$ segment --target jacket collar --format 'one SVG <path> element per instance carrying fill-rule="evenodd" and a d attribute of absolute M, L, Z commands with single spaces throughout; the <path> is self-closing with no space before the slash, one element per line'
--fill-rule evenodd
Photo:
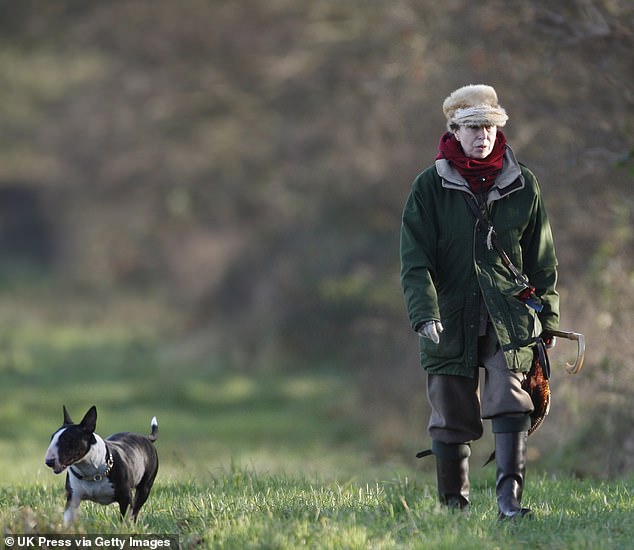
<path fill-rule="evenodd" d="M 507 144 L 505 152 L 503 168 L 489 192 L 487 201 L 490 203 L 506 196 L 516 191 L 524 188 L 525 184 L 520 167 L 511 149 Z M 439 159 L 435 161 L 436 170 L 442 179 L 442 186 L 448 189 L 454 189 L 466 192 L 471 193 L 467 182 L 451 164 L 447 159 Z"/>

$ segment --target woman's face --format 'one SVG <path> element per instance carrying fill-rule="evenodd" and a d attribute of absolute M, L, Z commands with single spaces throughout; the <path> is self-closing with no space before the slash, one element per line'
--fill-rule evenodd
<path fill-rule="evenodd" d="M 497 126 L 477 127 L 460 126 L 454 132 L 455 137 L 461 145 L 464 152 L 467 157 L 477 159 L 485 159 L 491 152 L 495 143 L 497 132 Z"/>

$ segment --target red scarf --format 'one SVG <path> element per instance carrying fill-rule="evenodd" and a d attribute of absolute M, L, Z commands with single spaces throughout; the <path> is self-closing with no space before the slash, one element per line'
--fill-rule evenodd
<path fill-rule="evenodd" d="M 483 160 L 466 157 L 459 143 L 451 132 L 446 132 L 441 138 L 439 145 L 439 152 L 436 159 L 447 159 L 465 179 L 474 193 L 481 193 L 487 191 L 493 184 L 497 176 L 502 169 L 506 143 L 506 138 L 502 132 L 498 130 L 495 143 L 492 152 Z"/>

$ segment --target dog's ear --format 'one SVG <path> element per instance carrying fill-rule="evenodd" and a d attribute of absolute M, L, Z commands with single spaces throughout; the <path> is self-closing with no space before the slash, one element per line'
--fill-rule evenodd
<path fill-rule="evenodd" d="M 63 405 L 63 418 L 64 416 L 63 425 L 65 426 L 74 424 L 74 423 L 67 410 L 65 405 Z"/>
<path fill-rule="evenodd" d="M 94 432 L 96 427 L 97 415 L 97 411 L 95 406 L 93 405 L 88 411 L 85 415 L 80 424 L 81 427 L 87 432 Z"/>

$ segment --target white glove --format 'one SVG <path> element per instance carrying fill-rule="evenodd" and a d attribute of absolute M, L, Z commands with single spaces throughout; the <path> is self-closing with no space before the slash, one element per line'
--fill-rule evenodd
<path fill-rule="evenodd" d="M 444 329 L 440 321 L 433 320 L 428 322 L 427 322 L 419 329 L 418 334 L 423 337 L 430 339 L 434 344 L 438 344 L 440 340 L 439 334 L 443 332 Z"/>

